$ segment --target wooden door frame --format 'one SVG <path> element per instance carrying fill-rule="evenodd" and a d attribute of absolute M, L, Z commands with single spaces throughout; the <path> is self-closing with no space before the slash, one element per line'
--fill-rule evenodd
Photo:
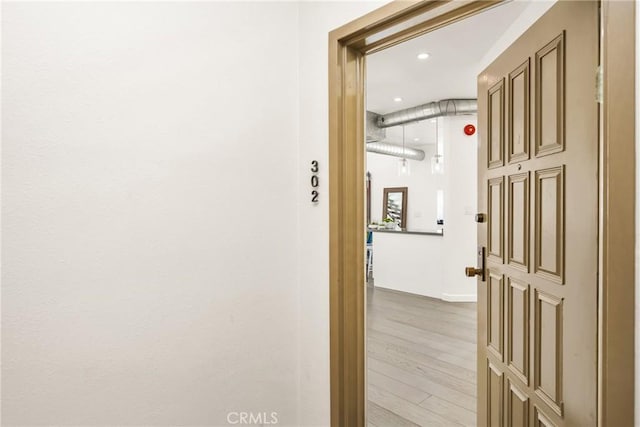
<path fill-rule="evenodd" d="M 329 163 L 330 185 L 330 352 L 331 426 L 364 426 L 366 397 L 365 300 L 365 153 L 364 56 L 403 42 L 463 19 L 499 4 L 502 0 L 398 0 L 382 7 L 329 33 Z M 600 166 L 599 295 L 598 370 L 598 418 L 600 426 L 629 425 L 634 415 L 635 239 L 635 6 L 633 1 L 601 0 L 601 63 L 603 67 L 603 101 L 600 112 Z"/>

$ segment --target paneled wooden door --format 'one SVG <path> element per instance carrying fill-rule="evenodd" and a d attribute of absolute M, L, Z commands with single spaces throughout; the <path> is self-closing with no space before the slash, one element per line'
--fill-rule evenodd
<path fill-rule="evenodd" d="M 487 220 L 478 224 L 478 244 L 486 247 L 486 281 L 478 280 L 478 426 L 596 426 L 597 416 L 598 136 L 598 110 L 595 79 L 598 62 L 598 3 L 590 1 L 559 1 L 478 77 L 480 139 L 478 207 Z"/>

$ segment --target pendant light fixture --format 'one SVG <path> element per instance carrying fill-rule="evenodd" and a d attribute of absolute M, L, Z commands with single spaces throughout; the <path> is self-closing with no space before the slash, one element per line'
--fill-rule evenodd
<path fill-rule="evenodd" d="M 405 155 L 405 127 L 403 124 L 402 129 L 403 138 L 402 155 L 403 156 L 398 162 L 398 175 L 401 176 L 406 176 L 410 175 L 410 168 L 409 161 L 404 157 Z"/>
<path fill-rule="evenodd" d="M 439 121 L 440 120 L 436 119 L 436 151 L 435 155 L 431 159 L 431 170 L 432 174 L 444 174 L 444 158 L 442 154 L 440 154 L 439 126 Z"/>

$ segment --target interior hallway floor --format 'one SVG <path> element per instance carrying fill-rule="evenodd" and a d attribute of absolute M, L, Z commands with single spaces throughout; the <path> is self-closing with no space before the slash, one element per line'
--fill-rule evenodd
<path fill-rule="evenodd" d="M 368 426 L 383 427 L 408 426 L 476 426 L 476 303 L 452 303 L 430 298 L 378 288 L 368 287 L 367 300 L 368 403 L 367 410 Z"/>

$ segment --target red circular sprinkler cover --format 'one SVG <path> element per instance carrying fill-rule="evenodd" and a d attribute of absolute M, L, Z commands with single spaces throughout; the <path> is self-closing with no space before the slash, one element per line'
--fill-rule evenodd
<path fill-rule="evenodd" d="M 471 124 L 467 124 L 464 128 L 464 133 L 469 136 L 470 136 L 474 134 L 476 130 L 475 126 Z"/>

